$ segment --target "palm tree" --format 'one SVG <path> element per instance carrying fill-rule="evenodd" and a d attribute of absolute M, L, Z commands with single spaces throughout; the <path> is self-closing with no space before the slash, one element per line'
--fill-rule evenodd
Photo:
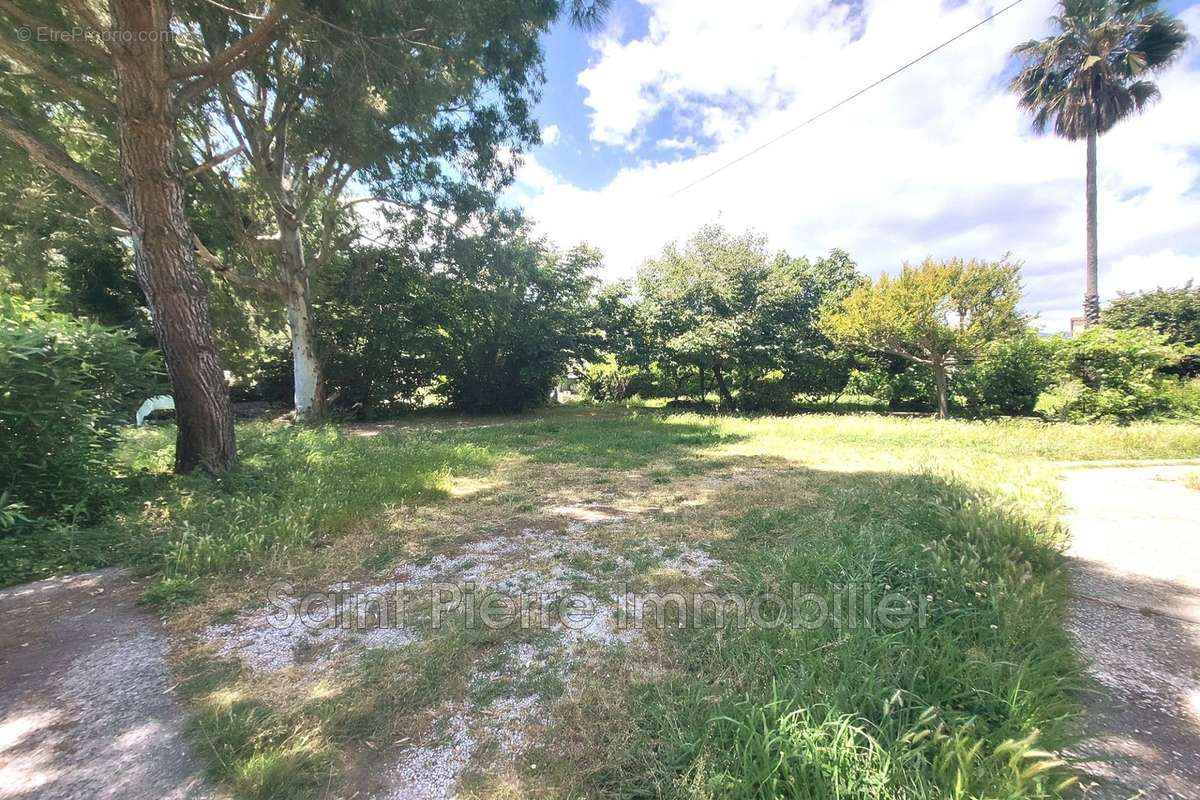
<path fill-rule="evenodd" d="M 1024 65 L 1009 86 L 1019 97 L 1019 105 L 1033 114 L 1033 128 L 1041 134 L 1052 122 L 1056 134 L 1070 141 L 1087 140 L 1086 194 L 1087 252 L 1084 316 L 1087 326 L 1099 321 L 1097 233 L 1097 139 L 1121 121 L 1142 110 L 1160 94 L 1157 85 L 1145 77 L 1168 66 L 1181 52 L 1189 37 L 1183 23 L 1159 9 L 1156 0 L 1060 0 L 1059 14 L 1052 19 L 1058 29 L 1056 35 L 1018 45 L 1012 52 Z"/>

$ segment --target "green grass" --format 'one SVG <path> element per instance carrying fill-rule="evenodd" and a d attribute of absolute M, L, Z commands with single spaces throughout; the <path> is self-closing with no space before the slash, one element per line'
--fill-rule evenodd
<path fill-rule="evenodd" d="M 647 787 L 663 797 L 834 798 L 1050 797 L 1068 776 L 1054 769 L 1027 775 L 1024 770 L 1047 758 L 1030 755 L 1036 748 L 1058 748 L 1070 741 L 1078 670 L 1058 618 L 1066 589 L 1055 547 L 1058 531 L 1048 519 L 1015 515 L 970 486 L 929 474 L 831 474 L 815 476 L 821 498 L 803 510 L 754 509 L 736 519 L 737 536 L 720 553 L 740 568 L 732 589 L 751 598 L 774 587 L 795 585 L 820 594 L 846 586 L 887 587 L 907 598 L 929 597 L 927 624 L 893 631 L 832 620 L 820 628 L 726 628 L 719 637 L 703 626 L 686 631 L 672 643 L 680 674 L 671 682 L 647 687 L 634 705 L 643 744 L 614 755 L 607 786 L 615 797 Z"/>
<path fill-rule="evenodd" d="M 580 667 L 593 678 L 579 684 L 532 672 L 508 687 L 475 687 L 471 676 L 496 658 L 496 638 L 477 631 L 450 630 L 401 650 L 371 652 L 308 689 L 252 675 L 202 652 L 184 660 L 176 675 L 195 712 L 193 732 L 215 775 L 241 797 L 314 797 L 330 793 L 374 748 L 403 739 L 412 720 L 441 703 L 515 689 L 557 698 L 549 739 L 534 750 L 519 796 L 713 798 L 1033 798 L 1061 796 L 1069 774 L 1050 757 L 1077 734 L 1075 695 L 1081 674 L 1061 625 L 1065 593 L 1057 485 L 1058 461 L 1200 458 L 1200 425 L 1060 425 L 1031 421 L 971 422 L 861 415 L 730 417 L 591 407 L 459 423 L 436 415 L 367 438 L 333 426 L 311 428 L 253 424 L 239 426 L 240 467 L 221 479 L 170 476 L 171 428 L 131 431 L 119 454 L 127 491 L 111 523 L 55 545 L 74 557 L 26 555 L 22 575 L 109 561 L 138 564 L 159 575 L 146 600 L 204 624 L 251 603 L 263 574 L 322 582 L 333 572 L 382 573 L 399 560 L 431 555 L 473 524 L 522 526 L 569 493 L 590 501 L 627 494 L 652 507 L 679 506 L 647 517 L 644 532 L 662 542 L 700 541 L 726 565 L 720 590 L 748 598 L 789 585 L 827 594 L 849 585 L 884 586 L 909 598 L 928 598 L 926 624 L 895 630 L 827 623 L 815 629 L 698 625 L 662 638 L 658 670 L 647 677 L 622 673 L 624 655 Z M 633 540 L 624 555 L 641 575 L 656 565 Z M 474 776 L 473 788 L 488 797 L 487 776 Z"/>

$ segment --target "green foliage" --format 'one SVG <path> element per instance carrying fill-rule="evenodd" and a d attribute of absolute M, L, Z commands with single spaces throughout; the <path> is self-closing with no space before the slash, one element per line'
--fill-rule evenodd
<path fill-rule="evenodd" d="M 41 579 L 54 575 L 93 569 L 125 562 L 136 554 L 135 540 L 128 531 L 105 526 L 89 527 L 49 519 L 25 517 L 23 508 L 14 510 L 0 508 L 0 587 Z M 90 487 L 95 491 L 106 490 L 109 486 Z M 0 497 L 0 507 L 5 504 Z"/>
<path fill-rule="evenodd" d="M 520 0 L 445 3 L 435 0 L 400 3 L 323 3 L 287 15 L 260 57 L 240 71 L 238 79 L 220 82 L 184 130 L 192 163 L 208 163 L 216 153 L 234 151 L 234 160 L 217 170 L 201 170 L 194 184 L 193 214 L 204 217 L 202 235 L 209 249 L 221 257 L 216 268 L 238 288 L 237 297 L 258 307 L 260 315 L 276 315 L 284 303 L 289 314 L 307 317 L 306 331 L 333 324 L 334 347 L 315 346 L 318 363 L 332 371 L 332 391 L 343 390 L 350 402 L 383 406 L 407 400 L 428 363 L 414 369 L 411 354 L 424 352 L 405 341 L 393 355 L 371 346 L 361 332 L 347 329 L 354 322 L 382 321 L 387 317 L 373 298 L 358 311 L 339 297 L 337 320 L 325 321 L 323 308 L 304 301 L 311 275 L 318 277 L 359 240 L 378 238 L 373 222 L 384 216 L 388 228 L 403 228 L 417 218 L 438 236 L 470 226 L 473 216 L 494 212 L 498 195 L 512 180 L 516 154 L 539 141 L 538 127 L 532 111 L 543 77 L 542 35 L 560 15 L 582 24 L 600 20 L 608 2 Z M 255 17 L 201 6 L 187 10 L 211 58 L 255 29 Z M 390 300 L 402 301 L 399 270 L 384 277 Z M 234 373 L 270 388 L 278 376 L 261 380 L 245 365 L 235 364 Z M 248 328 L 236 329 L 242 345 L 255 345 Z M 359 214 L 367 200 L 375 207 L 375 214 Z M 409 302 L 397 312 L 423 312 Z M 370 374 L 358 376 L 351 370 L 366 365 Z M 337 345 L 351 345 L 345 357 Z"/>
<path fill-rule="evenodd" d="M 1060 340 L 1043 338 L 1032 330 L 1019 335 L 994 341 L 985 347 L 977 361 L 952 379 L 953 399 L 956 405 L 977 416 L 1008 415 L 1028 415 L 1033 412 L 1040 396 L 1054 384 L 1057 374 L 1055 359 Z"/>
<path fill-rule="evenodd" d="M 98 509 L 111 490 L 109 455 L 118 426 L 131 422 L 138 403 L 161 388 L 160 356 L 137 345 L 126 332 L 50 310 L 45 302 L 0 296 L 0 449 L 5 455 L 0 472 L 0 486 L 10 504 L 19 502 L 28 517 L 68 521 L 87 518 Z"/>
<path fill-rule="evenodd" d="M 634 388 L 643 372 L 635 366 L 621 366 L 611 359 L 606 361 L 588 364 L 580 379 L 580 388 L 584 399 L 593 402 L 616 402 L 624 400 L 639 392 Z"/>
<path fill-rule="evenodd" d="M 659 384 L 663 390 L 672 383 L 675 394 L 684 384 L 701 401 L 708 390 L 718 391 L 725 407 L 778 407 L 785 396 L 837 394 L 848 376 L 848 362 L 813 325 L 821 305 L 841 298 L 861 280 L 851 259 L 839 250 L 815 262 L 767 252 L 763 238 L 753 234 L 733 235 L 716 226 L 707 226 L 682 245 L 671 244 L 638 272 L 636 297 L 625 286 L 608 288 L 598 301 L 598 324 L 605 334 L 605 346 L 623 364 L 648 368 L 652 362 L 673 379 Z"/>
<path fill-rule="evenodd" d="M 337 395 L 340 407 L 361 407 L 373 414 L 417 404 L 422 391 L 434 383 L 446 343 L 445 326 L 456 316 L 450 275 L 427 268 L 416 253 L 397 247 L 356 247 L 334 262 L 320 277 L 318 299 L 322 317 L 319 351 L 323 354 L 327 392 Z"/>
<path fill-rule="evenodd" d="M 142 557 L 160 569 L 165 578 L 184 581 L 177 586 L 159 590 L 167 600 L 187 589 L 186 579 L 254 567 L 306 545 L 339 535 L 349 524 L 385 506 L 426 501 L 442 496 L 450 473 L 477 470 L 493 461 L 492 453 L 482 448 L 437 442 L 421 437 L 400 444 L 390 437 L 357 438 L 330 428 L 274 428 L 263 423 L 243 427 L 239 432 L 242 454 L 240 468 L 216 482 L 198 475 L 165 480 L 170 464 L 170 431 L 141 431 L 130 437 L 124 459 L 161 476 L 164 484 L 147 505 L 125 508 L 109 524 L 124 528 L 143 547 Z"/>
<path fill-rule="evenodd" d="M 1020 297 L 1019 266 L 1004 260 L 990 263 L 957 259 L 939 262 L 928 259 L 919 266 L 905 265 L 897 277 L 884 275 L 855 289 L 839 304 L 825 307 L 819 326 L 834 342 L 899 357 L 928 367 L 933 374 L 940 415 L 944 416 L 948 408 L 947 375 L 960 365 L 973 361 L 989 342 L 1020 330 L 1022 320 L 1016 309 Z"/>
<path fill-rule="evenodd" d="M 1052 124 L 1056 134 L 1069 140 L 1084 139 L 1091 132 L 1103 134 L 1124 119 L 1141 110 L 1160 95 L 1157 86 L 1147 78 L 1176 60 L 1189 39 L 1184 24 L 1159 8 L 1155 0 L 1061 0 L 1055 20 L 1057 31 L 1046 39 L 1029 41 L 1016 47 L 1013 54 L 1022 61 L 1022 70 L 1011 80 L 1010 89 L 1018 95 L 1020 106 L 1033 114 L 1034 128 L 1040 131 Z"/>
<path fill-rule="evenodd" d="M 443 300 L 448 311 L 443 322 L 444 336 L 437 358 L 442 381 L 435 391 L 453 407 L 471 411 L 513 411 L 545 404 L 556 381 L 566 374 L 569 365 L 579 364 L 591 354 L 593 341 L 589 297 L 595 280 L 589 273 L 600 265 L 599 251 L 582 246 L 561 253 L 543 241 L 531 240 L 521 233 L 513 236 L 477 238 L 457 242 L 453 261 L 456 271 L 446 285 Z"/>
<path fill-rule="evenodd" d="M 1194 286 L 1192 281 L 1188 281 L 1184 286 L 1172 289 L 1159 288 L 1155 290 L 1136 294 L 1123 293 L 1103 311 L 1102 322 L 1105 327 L 1120 329 L 1137 328 L 1148 328 L 1164 336 L 1168 343 L 1189 346 L 1200 345 L 1200 287 Z"/>
<path fill-rule="evenodd" d="M 1102 316 L 1102 322 L 1106 327 L 1122 329 L 1139 327 L 1149 329 L 1165 336 L 1168 343 L 1194 348 L 1193 352 L 1186 354 L 1171 371 L 1185 377 L 1200 377 L 1200 287 L 1196 287 L 1189 280 L 1184 286 L 1172 289 L 1159 289 L 1138 294 L 1123 294 L 1111 303 Z"/>
<path fill-rule="evenodd" d="M 790 381 L 781 370 L 773 370 L 762 375 L 756 380 L 743 387 L 739 392 L 737 399 L 739 409 L 746 411 L 766 411 L 784 413 L 794 409 L 797 391 L 794 382 Z"/>
<path fill-rule="evenodd" d="M 723 797 L 760 800 L 857 797 L 887 800 L 930 798 L 1057 797 L 1070 783 L 1069 774 L 1045 752 L 1069 742 L 1078 668 L 1057 616 L 1066 588 L 1052 522 L 1027 506 L 1017 514 L 979 490 L 932 474 L 891 474 L 870 477 L 833 474 L 813 481 L 819 497 L 803 509 L 778 507 L 748 510 L 734 523 L 736 536 L 722 552 L 740 568 L 734 586 L 748 594 L 791 585 L 828 597 L 849 587 L 886 587 L 926 609 L 920 623 L 893 630 L 848 621 L 836 613 L 815 627 L 726 624 L 717 636 L 682 631 L 672 640 L 671 655 L 683 661 L 676 678 L 639 694 L 634 704 L 643 743 L 654 743 L 651 753 L 631 752 L 622 766 L 630 777 L 623 787 L 658 786 L 668 798 Z"/>
<path fill-rule="evenodd" d="M 1117 330 L 1095 325 L 1064 343 L 1060 352 L 1059 363 L 1066 380 L 1043 404 L 1042 410 L 1053 416 L 1077 421 L 1102 420 L 1125 422 L 1166 412 L 1170 409 L 1165 394 L 1165 379 L 1158 372 L 1178 362 L 1181 353 L 1166 343 L 1165 337 L 1143 328 Z"/>

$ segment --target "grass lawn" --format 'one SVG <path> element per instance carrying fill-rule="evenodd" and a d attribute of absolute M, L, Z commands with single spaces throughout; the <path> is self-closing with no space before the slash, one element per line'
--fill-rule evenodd
<path fill-rule="evenodd" d="M 97 538 L 133 541 L 125 554 L 161 575 L 146 599 L 164 609 L 173 632 L 179 690 L 194 708 L 194 738 L 219 777 L 240 797 L 418 796 L 455 787 L 466 797 L 875 798 L 1057 798 L 1071 782 L 1071 771 L 1054 755 L 1072 740 L 1081 674 L 1061 625 L 1064 596 L 1056 460 L 1200 458 L 1200 425 L 1068 426 L 1027 421 L 983 423 L 865 415 L 731 418 L 598 408 L 565 408 L 520 417 L 469 421 L 434 415 L 388 426 L 303 428 L 257 423 L 239 428 L 243 466 L 222 480 L 169 477 L 171 430 L 134 431 L 121 452 L 132 482 L 127 505 Z M 593 602 L 595 625 L 481 625 L 462 616 L 483 601 L 470 595 L 439 623 L 430 585 L 466 581 L 528 596 L 547 590 L 578 593 Z M 618 600 L 709 592 L 727 599 L 796 598 L 799 591 L 827 602 L 823 611 L 796 625 L 761 604 L 756 625 L 703 608 L 668 605 L 654 624 L 628 631 L 611 626 Z M 357 630 L 267 624 L 271 613 L 295 608 L 279 599 L 283 582 L 288 595 L 360 600 L 400 590 L 408 612 L 401 625 Z M 854 607 L 850 597 L 899 597 L 912 617 L 893 627 Z"/>

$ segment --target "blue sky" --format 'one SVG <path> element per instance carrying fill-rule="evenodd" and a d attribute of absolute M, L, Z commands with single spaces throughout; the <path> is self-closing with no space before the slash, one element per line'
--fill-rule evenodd
<path fill-rule="evenodd" d="M 1012 44 L 1046 34 L 1054 0 L 1027 0 L 989 25 L 823 120 L 675 198 L 673 192 L 982 19 L 1004 3 L 981 0 L 742 0 L 616 0 L 604 30 L 585 34 L 561 24 L 545 38 L 547 82 L 538 111 L 546 142 L 526 156 L 512 195 L 544 232 L 563 246 L 586 240 L 606 252 L 605 278 L 625 278 L 666 243 L 712 221 L 760 231 L 779 249 L 812 256 L 842 246 L 872 275 L 927 256 L 997 257 L 1007 252 L 1025 262 L 1026 310 L 1039 316 L 1044 328 L 1061 329 L 1078 306 L 1083 280 L 1083 147 L 1034 135 L 1004 87 Z M 1154 109 L 1103 138 L 1100 146 L 1102 294 L 1180 284 L 1200 271 L 1200 47 L 1193 45 L 1182 61 L 1158 79 L 1165 97 Z M 1200 34 L 1200 2 L 1172 0 L 1163 4 Z"/>

